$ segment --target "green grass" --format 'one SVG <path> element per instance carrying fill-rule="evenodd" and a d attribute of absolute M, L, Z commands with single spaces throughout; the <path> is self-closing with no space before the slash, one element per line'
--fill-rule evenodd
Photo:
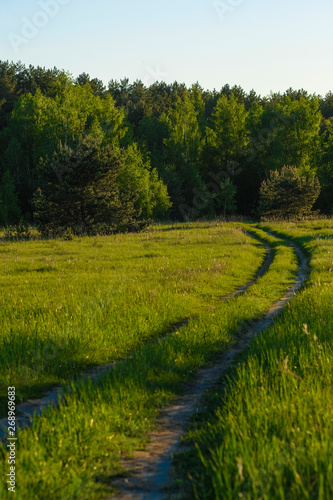
<path fill-rule="evenodd" d="M 18 500 L 51 498 L 55 499 L 102 499 L 112 491 L 112 481 L 121 471 L 120 458 L 145 445 L 147 433 L 155 424 L 156 416 L 162 407 L 169 403 L 175 395 L 182 393 L 185 381 L 189 381 L 198 368 L 213 361 L 216 353 L 228 348 L 239 332 L 267 311 L 272 302 L 280 298 L 294 277 L 297 269 L 296 259 L 293 251 L 282 242 L 253 229 L 274 248 L 274 261 L 268 272 L 244 294 L 225 302 L 215 300 L 212 293 L 210 304 L 214 303 L 215 310 L 203 310 L 200 315 L 171 335 L 152 343 L 147 343 L 134 351 L 133 356 L 125 360 L 97 382 L 88 382 L 72 387 L 72 393 L 67 395 L 65 402 L 34 420 L 33 427 L 18 433 L 17 492 Z M 220 226 L 215 230 L 230 236 L 230 256 L 241 249 L 237 237 L 247 241 L 233 226 Z M 4 480 L 6 472 L 6 450 L 1 448 L 1 469 Z M 199 248 L 212 249 L 210 238 L 212 226 L 207 229 L 204 245 Z M 8 495 L 4 483 L 0 483 L 0 497 L 6 499 Z M 179 232 L 175 240 L 190 234 L 188 230 Z M 247 245 L 245 250 L 250 254 L 253 245 Z M 189 247 L 185 252 L 188 266 Z M 244 265 L 240 261 L 237 273 Z M 194 291 L 197 279 L 191 284 Z M 220 252 L 226 251 L 219 243 Z M 168 234 L 172 237 L 175 233 L 171 230 Z M 200 293 L 200 305 L 204 299 Z"/>
<path fill-rule="evenodd" d="M 186 444 L 196 445 L 177 459 L 179 481 L 188 488 L 188 498 L 209 499 L 234 499 L 238 498 L 275 500 L 314 499 L 333 499 L 333 404 L 332 400 L 333 374 L 333 282 L 333 221 L 317 221 L 309 223 L 260 225 L 269 230 L 294 240 L 309 255 L 311 273 L 304 288 L 287 306 L 282 314 L 269 329 L 261 334 L 251 345 L 250 349 L 239 358 L 237 363 L 215 390 L 208 394 L 205 403 L 206 409 L 191 427 L 185 439 Z"/>
<path fill-rule="evenodd" d="M 104 237 L 75 239 L 71 241 L 54 240 L 0 243 L 0 374 L 0 415 L 5 416 L 7 386 L 15 386 L 19 400 L 35 397 L 53 385 L 63 385 L 81 372 L 91 367 L 116 361 L 128 355 L 149 340 L 163 335 L 176 323 L 188 317 L 199 315 L 220 302 L 219 297 L 231 292 L 251 279 L 264 258 L 264 250 L 261 244 L 244 235 L 240 228 L 214 224 L 158 226 L 142 234 L 129 234 Z"/>

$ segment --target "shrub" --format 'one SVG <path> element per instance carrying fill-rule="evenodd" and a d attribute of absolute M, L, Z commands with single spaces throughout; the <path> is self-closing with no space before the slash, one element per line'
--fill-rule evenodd
<path fill-rule="evenodd" d="M 262 217 L 280 219 L 289 219 L 301 218 L 310 214 L 312 208 L 320 193 L 320 184 L 317 177 L 301 175 L 296 166 L 284 166 L 280 172 L 277 170 L 270 172 L 269 178 L 262 183 L 260 190 L 259 212 Z"/>

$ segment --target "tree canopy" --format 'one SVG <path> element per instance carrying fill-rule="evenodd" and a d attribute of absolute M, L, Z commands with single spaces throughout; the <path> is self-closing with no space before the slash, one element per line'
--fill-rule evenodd
<path fill-rule="evenodd" d="M 232 213 L 251 215 L 258 213 L 262 183 L 271 179 L 271 172 L 280 171 L 284 165 L 293 165 L 301 177 L 311 178 L 318 177 L 322 189 L 316 203 L 316 208 L 327 214 L 333 214 L 332 190 L 333 186 L 333 105 L 332 92 L 323 97 L 309 94 L 303 90 L 289 89 L 285 92 L 262 97 L 252 90 L 247 94 L 240 86 L 223 85 L 220 90 L 206 91 L 197 83 L 188 88 L 180 83 L 155 82 L 148 87 L 140 80 L 131 83 L 126 77 L 119 81 L 111 80 L 108 85 L 86 73 L 81 73 L 75 80 L 68 72 L 0 61 L 0 177 L 3 186 L 0 195 L 4 200 L 4 191 L 9 193 L 3 206 L 0 224 L 4 225 L 14 223 L 20 215 L 31 222 L 35 221 L 37 189 L 45 198 L 54 183 L 54 192 L 59 188 L 56 176 L 50 177 L 50 165 L 62 158 L 64 164 L 81 152 L 86 141 L 97 144 L 103 150 L 107 145 L 119 159 L 119 170 L 113 181 L 120 200 L 131 200 L 137 220 L 166 218 L 173 219 L 211 217 Z"/>

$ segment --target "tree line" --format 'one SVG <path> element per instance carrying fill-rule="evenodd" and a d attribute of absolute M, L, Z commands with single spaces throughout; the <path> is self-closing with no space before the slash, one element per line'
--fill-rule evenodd
<path fill-rule="evenodd" d="M 75 79 L 65 71 L 0 61 L 0 225 L 16 224 L 21 219 L 38 224 L 40 228 L 56 230 L 57 226 L 89 231 L 109 227 L 113 230 L 142 227 L 144 221 L 168 219 L 179 220 L 235 214 L 255 216 L 265 211 L 275 213 L 269 186 L 281 186 L 291 182 L 285 204 L 306 192 L 306 199 L 324 214 L 333 214 L 333 94 L 329 93 L 324 97 L 309 94 L 303 90 L 293 90 L 261 97 L 253 90 L 247 93 L 240 87 L 225 85 L 219 90 L 206 91 L 197 83 L 188 88 L 184 84 L 157 82 L 147 87 L 141 81 L 111 80 L 106 88 L 103 82 L 84 73 Z"/>

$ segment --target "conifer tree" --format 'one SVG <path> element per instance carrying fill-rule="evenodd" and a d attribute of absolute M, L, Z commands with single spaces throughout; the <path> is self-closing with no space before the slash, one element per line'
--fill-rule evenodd
<path fill-rule="evenodd" d="M 299 218 L 310 214 L 312 208 L 320 193 L 320 184 L 317 177 L 311 176 L 300 175 L 296 166 L 284 166 L 280 172 L 277 170 L 270 172 L 269 178 L 262 183 L 260 190 L 260 198 L 259 209 L 262 216 L 270 218 L 285 219 Z"/>
<path fill-rule="evenodd" d="M 123 230 L 138 229 L 144 226 L 144 223 L 137 223 L 140 212 L 134 208 L 137 195 L 132 193 L 125 197 L 120 198 L 118 186 L 116 180 L 122 167 L 122 157 L 119 150 L 107 145 L 102 145 L 101 139 L 88 136 L 79 143 L 78 147 L 74 150 L 66 146 L 62 146 L 59 152 L 54 154 L 51 162 L 44 165 L 47 182 L 44 191 L 38 189 L 34 196 L 35 214 L 35 221 L 42 232 L 56 232 L 69 227 L 75 233 L 86 233 L 90 234 L 101 230 L 109 232 Z"/>

